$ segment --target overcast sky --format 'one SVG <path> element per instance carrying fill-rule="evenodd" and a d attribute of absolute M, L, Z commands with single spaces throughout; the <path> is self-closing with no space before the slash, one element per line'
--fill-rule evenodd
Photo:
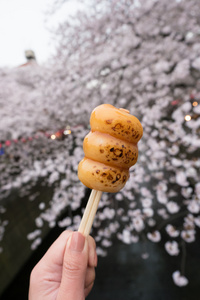
<path fill-rule="evenodd" d="M 24 63 L 26 60 L 23 52 L 28 49 L 34 50 L 38 63 L 43 63 L 49 58 L 54 49 L 54 46 L 51 40 L 50 34 L 47 28 L 49 26 L 55 26 L 60 21 L 67 18 L 68 14 L 74 13 L 78 6 L 75 0 L 70 5 L 66 4 L 62 8 L 57 14 L 49 19 L 47 23 L 45 21 L 46 17 L 44 13 L 48 7 L 48 4 L 52 3 L 52 0 L 0 0 L 0 67 L 14 67 Z"/>

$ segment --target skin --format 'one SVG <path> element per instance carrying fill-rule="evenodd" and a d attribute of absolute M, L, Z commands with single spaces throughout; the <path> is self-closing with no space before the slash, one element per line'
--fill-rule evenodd
<path fill-rule="evenodd" d="M 81 233 L 69 231 L 64 231 L 51 246 L 43 257 L 34 268 L 31 273 L 29 291 L 29 300 L 84 300 L 85 298 L 90 292 L 93 286 L 95 278 L 95 268 L 97 265 L 96 245 L 94 239 L 89 235 L 86 239 Z"/>

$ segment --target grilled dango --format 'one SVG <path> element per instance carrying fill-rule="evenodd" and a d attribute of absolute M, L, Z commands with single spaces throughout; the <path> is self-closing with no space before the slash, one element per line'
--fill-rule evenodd
<path fill-rule="evenodd" d="M 85 156 L 78 166 L 78 175 L 81 182 L 88 187 L 95 190 L 115 193 L 122 189 L 129 177 L 129 168 L 137 162 L 138 156 L 138 150 L 137 143 L 141 138 L 143 133 L 143 129 L 141 124 L 137 118 L 129 114 L 129 111 L 122 109 L 118 109 L 109 104 L 102 104 L 94 109 L 91 115 L 90 122 L 91 130 L 84 140 L 83 144 L 83 148 Z"/>

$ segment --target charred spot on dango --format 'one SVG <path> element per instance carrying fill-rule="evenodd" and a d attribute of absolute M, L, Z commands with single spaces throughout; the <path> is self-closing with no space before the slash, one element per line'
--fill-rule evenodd
<path fill-rule="evenodd" d="M 119 174 L 117 174 L 115 179 L 116 180 L 112 181 L 112 184 L 116 183 L 119 179 L 120 181 L 121 175 Z"/>
<path fill-rule="evenodd" d="M 118 123 L 115 125 L 115 129 L 121 129 L 123 127 L 122 124 Z"/>
<path fill-rule="evenodd" d="M 139 136 L 139 134 L 137 134 L 135 138 L 137 139 Z"/>
<path fill-rule="evenodd" d="M 104 153 L 104 150 L 102 149 L 100 149 L 100 153 Z"/>
<path fill-rule="evenodd" d="M 107 177 L 108 180 L 113 180 L 113 177 L 110 173 Z"/>
<path fill-rule="evenodd" d="M 122 157 L 123 153 L 123 150 L 118 148 L 117 147 L 114 151 L 114 155 L 118 157 Z"/>
<path fill-rule="evenodd" d="M 131 157 L 133 154 L 134 153 L 130 150 L 129 150 L 126 155 L 127 157 Z"/>
<path fill-rule="evenodd" d="M 113 120 L 111 119 L 107 120 L 104 122 L 107 124 L 111 124 Z"/>
<path fill-rule="evenodd" d="M 123 153 L 123 150 L 121 149 L 112 147 L 111 149 L 110 147 L 110 152 L 114 152 L 112 153 L 117 157 L 122 157 Z"/>
<path fill-rule="evenodd" d="M 113 127 L 112 128 L 113 132 L 114 131 L 122 129 L 123 125 L 122 127 L 122 124 L 118 123 Z"/>
<path fill-rule="evenodd" d="M 123 183 L 126 182 L 127 177 L 126 176 L 125 174 L 123 177 L 123 182 L 122 180 Z"/>
<path fill-rule="evenodd" d="M 116 177 L 116 181 L 117 181 L 121 178 L 121 174 L 117 174 Z"/>

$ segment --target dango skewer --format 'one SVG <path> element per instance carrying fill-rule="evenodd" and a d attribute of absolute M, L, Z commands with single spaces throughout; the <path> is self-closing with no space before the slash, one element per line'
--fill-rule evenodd
<path fill-rule="evenodd" d="M 87 204 L 78 230 L 85 236 L 89 235 L 102 194 L 102 192 L 110 192 L 115 193 L 122 189 L 129 177 L 129 168 L 137 162 L 138 156 L 138 150 L 137 143 L 141 138 L 143 133 L 143 129 L 141 124 L 137 118 L 129 114 L 129 111 L 122 108 L 118 109 L 109 104 L 103 104 L 93 109 L 90 120 L 91 130 L 84 140 L 83 144 L 83 148 L 85 156 L 79 164 L 78 169 L 78 177 L 83 184 L 92 190 Z"/>

